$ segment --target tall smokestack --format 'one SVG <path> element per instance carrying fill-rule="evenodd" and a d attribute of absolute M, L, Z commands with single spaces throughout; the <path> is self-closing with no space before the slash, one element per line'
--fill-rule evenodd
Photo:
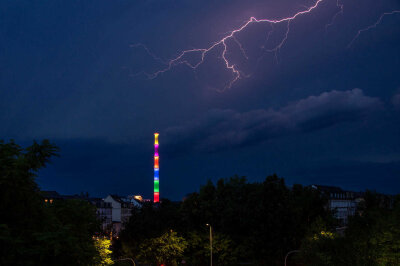
<path fill-rule="evenodd" d="M 159 145 L 158 140 L 159 133 L 154 133 L 155 140 L 154 145 L 155 150 L 154 157 L 154 203 L 158 203 L 159 201 L 159 158 L 158 149 Z"/>

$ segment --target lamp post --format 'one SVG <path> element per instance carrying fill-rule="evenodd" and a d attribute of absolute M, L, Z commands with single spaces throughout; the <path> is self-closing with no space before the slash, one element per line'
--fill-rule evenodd
<path fill-rule="evenodd" d="M 131 262 L 132 262 L 133 265 L 136 266 L 136 265 L 133 259 L 131 258 L 121 258 L 123 259 L 118 259 L 114 261 L 123 261 L 127 260 Z"/>
<path fill-rule="evenodd" d="M 290 251 L 286 254 L 285 259 L 285 266 L 286 266 L 287 259 L 289 255 L 296 252 L 301 252 L 298 250 L 293 250 L 291 251 Z"/>
<path fill-rule="evenodd" d="M 206 227 L 207 225 L 210 229 L 209 231 L 210 233 L 210 265 L 212 266 L 212 226 L 210 224 L 206 224 Z"/>

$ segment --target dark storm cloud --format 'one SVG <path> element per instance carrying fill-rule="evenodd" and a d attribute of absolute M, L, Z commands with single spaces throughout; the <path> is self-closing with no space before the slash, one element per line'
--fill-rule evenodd
<path fill-rule="evenodd" d="M 150 198 L 153 188 L 153 132 L 160 131 L 161 196 L 178 200 L 187 193 L 195 190 L 209 178 L 219 178 L 236 174 L 248 176 L 250 181 L 259 181 L 274 171 L 291 182 L 308 183 L 309 176 L 315 178 L 314 182 L 342 186 L 348 181 L 360 187 L 380 188 L 384 191 L 399 190 L 396 182 L 382 181 L 379 171 L 364 171 L 364 165 L 356 164 L 353 171 L 331 171 L 338 168 L 337 158 L 358 161 L 360 156 L 379 162 L 384 159 L 391 161 L 400 159 L 400 107 L 396 89 L 400 87 L 400 48 L 400 15 L 386 16 L 377 27 L 362 33 L 350 49 L 345 48 L 359 30 L 377 21 L 382 12 L 400 9 L 399 0 L 366 1 L 347 1 L 343 13 L 337 15 L 330 26 L 326 27 L 338 11 L 335 0 L 326 0 L 314 13 L 300 17 L 290 24 L 288 39 L 278 53 L 266 53 L 261 49 L 271 28 L 267 25 L 254 25 L 236 36 L 249 58 L 248 62 L 235 43 L 230 44 L 228 56 L 249 78 L 242 79 L 230 90 L 220 93 L 210 88 L 220 89 L 232 78 L 224 66 L 218 49 L 208 55 L 206 62 L 195 72 L 182 64 L 153 80 L 130 75 L 142 71 L 155 71 L 165 67 L 140 48 L 133 48 L 132 44 L 143 43 L 158 57 L 169 59 L 186 49 L 207 47 L 253 16 L 260 18 L 280 18 L 291 15 L 316 2 L 308 0 L 229 0 L 212 1 L 158 0 L 128 1 L 124 0 L 56 1 L 0 1 L 0 138 L 30 143 L 34 139 L 48 138 L 61 148 L 60 157 L 40 173 L 39 183 L 42 189 L 71 193 L 86 191 L 94 195 L 142 193 Z M 271 47 L 285 32 L 285 24 L 274 28 L 270 41 Z M 389 100 L 387 111 L 366 116 L 380 105 L 379 99 Z M 379 167 L 385 175 L 396 174 L 388 163 Z M 339 88 L 360 88 L 364 90 L 332 91 Z M 300 175 L 295 172 L 300 166 L 309 171 Z M 169 154 L 181 154 L 188 151 L 184 156 L 174 157 Z M 322 163 L 327 167 L 319 171 Z"/>
<path fill-rule="evenodd" d="M 336 124 L 350 121 L 354 121 L 362 118 L 372 111 L 382 106 L 381 101 L 377 98 L 366 96 L 360 88 L 347 91 L 335 91 L 325 92 L 317 96 L 310 96 L 299 101 L 290 103 L 284 107 L 276 110 L 272 109 L 263 109 L 253 110 L 241 113 L 233 110 L 222 110 L 218 109 L 210 111 L 198 121 L 194 121 L 183 126 L 171 127 L 166 130 L 166 135 L 167 141 L 173 150 L 177 153 L 190 147 L 200 151 L 212 152 L 225 149 L 250 145 L 262 141 L 297 132 L 299 133 L 318 130 L 332 126 Z"/>
<path fill-rule="evenodd" d="M 332 185 L 332 180 L 336 180 L 338 182 L 346 189 L 357 191 L 368 189 L 380 191 L 386 191 L 386 193 L 394 194 L 398 193 L 397 188 L 400 184 L 398 176 L 400 169 L 400 161 L 396 160 L 395 161 L 383 162 L 359 161 L 340 161 L 320 163 L 316 166 L 303 169 L 297 169 L 290 174 L 300 179 L 308 180 L 308 184 L 315 183 L 328 185 Z M 376 177 L 379 177 L 380 182 L 376 183 L 372 186 Z M 391 184 L 391 186 L 387 188 L 387 184 Z M 358 176 L 361 178 L 354 178 Z"/>
<path fill-rule="evenodd" d="M 46 186 L 41 188 L 48 190 L 56 190 L 60 193 L 67 194 L 72 194 L 87 191 L 90 195 L 104 197 L 106 193 L 110 193 L 126 195 L 130 193 L 140 193 L 146 196 L 151 195 L 151 189 L 143 190 L 138 188 L 151 188 L 152 184 L 152 149 L 144 150 L 140 145 L 119 144 L 108 142 L 101 139 L 68 139 L 66 140 L 58 140 L 54 143 L 60 148 L 60 157 L 53 158 L 48 166 L 40 171 L 37 181 L 41 184 L 46 184 Z M 32 143 L 26 143 L 27 146 Z"/>

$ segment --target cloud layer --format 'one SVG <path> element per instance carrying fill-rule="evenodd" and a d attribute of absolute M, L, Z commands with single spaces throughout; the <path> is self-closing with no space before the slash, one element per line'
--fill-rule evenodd
<path fill-rule="evenodd" d="M 287 135 L 296 132 L 306 132 L 313 131 L 329 127 L 339 123 L 359 120 L 372 111 L 377 109 L 382 105 L 381 101 L 377 98 L 366 96 L 360 88 L 347 91 L 335 91 L 325 92 L 317 96 L 310 96 L 304 99 L 291 103 L 277 110 L 271 109 L 259 109 L 241 113 L 233 110 L 226 110 L 216 109 L 210 111 L 200 119 L 196 120 L 182 126 L 171 127 L 166 130 L 166 138 L 168 143 L 175 153 L 179 153 L 190 149 L 206 152 L 213 152 L 226 149 L 250 145 L 261 141 L 265 141 L 275 137 Z"/>
<path fill-rule="evenodd" d="M 400 93 L 395 95 L 392 98 L 392 103 L 394 106 L 396 110 L 400 110 Z"/>

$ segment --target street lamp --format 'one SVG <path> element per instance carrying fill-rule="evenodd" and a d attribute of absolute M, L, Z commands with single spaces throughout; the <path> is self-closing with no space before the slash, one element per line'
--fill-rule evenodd
<path fill-rule="evenodd" d="M 132 262 L 133 265 L 136 266 L 136 265 L 133 259 L 131 258 L 121 258 L 123 259 L 118 259 L 114 261 L 123 261 L 127 260 L 131 262 Z"/>
<path fill-rule="evenodd" d="M 284 265 L 286 266 L 288 256 L 292 253 L 299 252 L 301 251 L 298 250 L 294 250 L 290 251 L 286 254 L 285 259 L 285 264 Z"/>
<path fill-rule="evenodd" d="M 210 265 L 212 266 L 212 226 L 210 224 L 206 224 L 206 227 L 207 225 L 210 229 L 209 233 L 210 231 Z"/>

